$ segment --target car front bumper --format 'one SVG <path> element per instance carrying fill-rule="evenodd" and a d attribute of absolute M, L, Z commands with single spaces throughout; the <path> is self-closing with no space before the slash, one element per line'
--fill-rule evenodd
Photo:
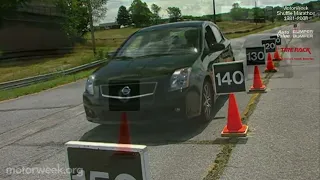
<path fill-rule="evenodd" d="M 186 98 L 190 88 L 186 88 L 181 91 L 180 90 L 176 91 L 168 92 L 161 94 L 156 94 L 149 96 L 139 98 L 140 103 L 139 107 L 135 107 L 133 111 L 125 111 L 127 114 L 130 121 L 139 122 L 153 121 L 158 117 L 163 117 L 170 114 L 168 113 L 179 114 L 183 113 L 186 106 Z M 86 116 L 88 121 L 101 124 L 116 123 L 120 122 L 121 113 L 124 112 L 119 109 L 116 111 L 110 109 L 112 106 L 121 104 L 119 100 L 116 104 L 108 98 L 100 96 L 97 98 L 84 92 L 83 99 Z M 131 106 L 138 106 L 136 104 Z"/>

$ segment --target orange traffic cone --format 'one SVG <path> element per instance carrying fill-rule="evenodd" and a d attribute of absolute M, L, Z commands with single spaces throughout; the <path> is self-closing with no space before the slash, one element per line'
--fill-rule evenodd
<path fill-rule="evenodd" d="M 269 52 L 268 54 L 267 65 L 265 71 L 266 72 L 276 72 L 279 70 L 276 69 L 272 60 L 271 54 Z"/>
<path fill-rule="evenodd" d="M 254 68 L 254 75 L 253 84 L 250 89 L 249 92 L 266 92 L 266 87 L 263 83 L 261 79 L 260 74 L 259 67 L 256 65 Z"/>
<path fill-rule="evenodd" d="M 247 125 L 242 125 L 241 119 L 237 103 L 235 97 L 233 93 L 229 94 L 228 116 L 227 121 L 227 125 L 226 125 L 221 133 L 221 136 L 224 137 L 244 137 L 247 135 L 248 127 Z"/>
<path fill-rule="evenodd" d="M 121 115 L 121 121 L 119 135 L 119 144 L 131 144 L 131 140 L 130 135 L 128 122 L 127 117 L 127 115 L 124 111 Z"/>
<path fill-rule="evenodd" d="M 281 61 L 282 59 L 278 51 L 278 48 L 276 48 L 276 50 L 274 54 L 274 57 L 273 61 Z"/>
<path fill-rule="evenodd" d="M 127 154 L 131 149 L 131 140 L 130 136 L 128 120 L 127 121 L 127 116 L 126 112 L 123 112 L 121 115 L 121 121 L 119 133 L 119 138 L 118 143 L 119 145 L 116 154 Z"/>

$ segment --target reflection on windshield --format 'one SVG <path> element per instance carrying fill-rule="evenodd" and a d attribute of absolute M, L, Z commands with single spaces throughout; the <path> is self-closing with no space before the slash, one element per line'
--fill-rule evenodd
<path fill-rule="evenodd" d="M 198 53 L 200 48 L 199 49 L 200 39 L 200 28 L 189 27 L 182 28 L 164 29 L 158 30 L 138 33 L 131 38 L 123 47 L 119 52 L 116 58 L 126 57 L 127 58 L 132 58 L 150 56 L 157 56 L 174 55 L 190 53 Z"/>

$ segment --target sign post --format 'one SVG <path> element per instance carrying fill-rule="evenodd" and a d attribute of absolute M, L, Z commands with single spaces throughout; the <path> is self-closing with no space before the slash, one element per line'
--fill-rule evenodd
<path fill-rule="evenodd" d="M 148 159 L 147 152 L 147 147 L 143 145 L 133 145 L 105 143 L 82 142 L 80 141 L 70 141 L 65 144 L 67 153 L 68 161 L 68 165 L 71 170 L 70 175 L 71 180 L 114 180 L 148 180 L 150 179 Z M 124 153 L 118 153 L 120 148 Z"/>
<path fill-rule="evenodd" d="M 234 62 L 214 63 L 212 66 L 214 77 L 214 86 L 216 94 L 219 95 L 228 94 L 236 92 L 242 92 L 246 91 L 246 82 L 244 66 L 244 62 L 242 61 L 236 61 Z"/>
<path fill-rule="evenodd" d="M 269 39 L 265 40 L 262 40 L 262 45 L 265 47 L 266 53 L 275 52 L 276 50 L 276 39 Z"/>

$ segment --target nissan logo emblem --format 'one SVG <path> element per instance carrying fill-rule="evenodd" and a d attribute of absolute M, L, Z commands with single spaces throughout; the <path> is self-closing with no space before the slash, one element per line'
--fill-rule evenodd
<path fill-rule="evenodd" d="M 131 90 L 128 86 L 125 86 L 121 91 L 122 94 L 126 96 L 130 94 Z"/>

